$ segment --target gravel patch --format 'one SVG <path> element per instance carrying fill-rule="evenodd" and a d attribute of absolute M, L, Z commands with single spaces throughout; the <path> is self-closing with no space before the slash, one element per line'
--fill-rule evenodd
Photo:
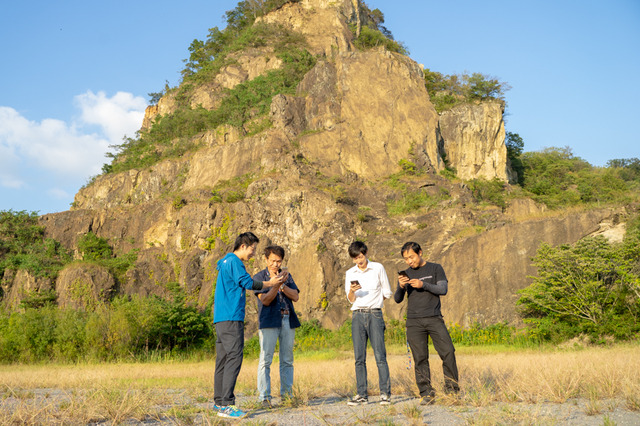
<path fill-rule="evenodd" d="M 282 406 L 278 400 L 274 400 L 276 407 L 268 410 L 260 408 L 254 396 L 239 396 L 237 402 L 240 407 L 250 413 L 242 421 L 233 421 L 216 417 L 212 402 L 203 402 L 190 397 L 187 392 L 179 389 L 161 391 L 165 398 L 169 395 L 170 404 L 156 405 L 150 408 L 151 414 L 141 419 L 127 419 L 118 424 L 170 425 L 226 423 L 265 425 L 342 425 L 367 424 L 405 425 L 429 424 L 434 425 L 501 424 L 624 425 L 640 425 L 640 412 L 628 410 L 622 400 L 605 400 L 591 401 L 584 399 L 573 399 L 561 404 L 548 402 L 535 404 L 517 403 L 496 403 L 479 407 L 467 405 L 439 405 L 420 406 L 417 399 L 411 396 L 392 396 L 392 405 L 380 406 L 377 396 L 371 397 L 368 404 L 356 407 L 348 406 L 344 397 L 333 395 L 313 399 L 296 408 Z M 83 397 L 81 392 L 53 389 L 32 389 L 6 394 L 0 400 L 0 411 L 5 419 L 13 411 L 18 409 L 36 412 L 44 407 L 48 407 L 49 411 L 54 407 L 64 407 Z M 112 424 L 112 421 L 99 421 L 87 424 Z M 175 415 L 176 410 L 182 414 Z"/>

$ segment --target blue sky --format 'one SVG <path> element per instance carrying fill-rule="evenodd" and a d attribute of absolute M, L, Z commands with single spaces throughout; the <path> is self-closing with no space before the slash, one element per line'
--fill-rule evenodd
<path fill-rule="evenodd" d="M 133 136 L 140 126 L 149 92 L 161 92 L 167 80 L 171 86 L 177 85 L 192 39 L 205 39 L 210 27 L 224 27 L 223 13 L 238 4 L 236 0 L 130 1 L 113 0 L 108 2 L 34 0 L 8 3 L 0 15 L 0 210 L 24 210 L 45 213 L 67 210 L 76 192 L 92 176 L 99 173 L 110 145 L 121 143 L 124 135 Z M 445 74 L 479 72 L 509 83 L 506 130 L 522 135 L 526 151 L 568 146 L 578 156 L 599 167 L 614 158 L 640 157 L 640 138 L 634 128 L 640 114 L 640 0 L 579 1 L 496 1 L 366 0 L 371 9 L 378 8 L 385 14 L 385 25 L 408 47 L 411 57 L 428 68 Z"/>

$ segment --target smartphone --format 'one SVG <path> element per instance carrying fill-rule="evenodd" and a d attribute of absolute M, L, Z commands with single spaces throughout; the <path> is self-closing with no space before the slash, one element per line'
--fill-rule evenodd
<path fill-rule="evenodd" d="M 408 276 L 406 272 L 404 271 L 398 271 L 398 276 L 407 277 L 408 279 Z"/>
<path fill-rule="evenodd" d="M 361 287 L 361 286 L 358 280 L 352 280 L 351 283 L 351 285 L 355 285 L 359 287 Z"/>

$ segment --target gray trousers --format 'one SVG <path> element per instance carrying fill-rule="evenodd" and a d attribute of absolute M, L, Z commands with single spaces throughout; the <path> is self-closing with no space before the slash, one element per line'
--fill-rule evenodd
<path fill-rule="evenodd" d="M 244 322 L 240 321 L 223 321 L 215 324 L 215 328 L 217 337 L 216 342 L 216 361 L 214 381 L 214 401 L 216 405 L 221 406 L 235 405 L 235 397 L 234 390 L 243 360 L 244 334 Z"/>
<path fill-rule="evenodd" d="M 414 318 L 406 320 L 407 339 L 413 355 L 415 366 L 415 374 L 417 386 L 422 397 L 435 395 L 435 392 L 431 384 L 428 347 L 428 340 L 430 336 L 434 346 L 443 363 L 443 369 L 446 392 L 458 392 L 459 388 L 458 381 L 459 379 L 454 347 L 442 316 Z"/>

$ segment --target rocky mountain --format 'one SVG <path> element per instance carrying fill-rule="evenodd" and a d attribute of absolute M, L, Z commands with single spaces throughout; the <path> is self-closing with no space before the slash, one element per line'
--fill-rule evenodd
<path fill-rule="evenodd" d="M 303 319 L 317 319 L 326 327 L 337 327 L 350 315 L 344 291 L 344 273 L 352 264 L 346 249 L 355 238 L 367 241 L 371 259 L 384 263 L 391 280 L 404 265 L 398 250 L 405 241 L 419 241 L 429 259 L 443 264 L 450 283 L 450 292 L 443 302 L 445 321 L 468 325 L 474 322 L 515 321 L 516 291 L 529 284 L 527 276 L 535 273 L 530 261 L 540 243 L 571 243 L 622 217 L 623 212 L 606 209 L 552 214 L 528 199 L 514 199 L 506 209 L 476 203 L 465 180 L 477 178 L 508 180 L 503 105 L 497 101 L 462 105 L 438 115 L 425 88 L 422 66 L 407 56 L 381 48 L 356 49 L 354 31 L 366 17 L 359 1 L 304 0 L 285 4 L 258 19 L 254 25 L 272 25 L 303 37 L 307 51 L 314 55 L 315 63 L 292 92 L 273 95 L 266 115 L 257 114 L 244 126 L 221 125 L 185 137 L 196 147 L 178 156 L 169 156 L 149 166 L 103 174 L 77 193 L 71 210 L 40 217 L 47 235 L 74 249 L 80 237 L 90 231 L 109 240 L 117 254 L 139 249 L 135 264 L 122 279 L 95 265 L 69 264 L 53 283 L 36 279 L 23 271 L 3 279 L 4 303 L 14 307 L 28 291 L 55 288 L 60 305 L 87 308 L 116 294 L 167 296 L 169 283 L 178 282 L 194 305 L 204 306 L 211 298 L 216 276 L 215 262 L 230 250 L 236 235 L 249 229 L 261 238 L 260 247 L 275 243 L 287 248 L 286 263 L 302 292 L 297 307 Z M 210 78 L 190 84 L 189 91 L 172 90 L 147 110 L 141 133 L 150 132 L 157 121 L 184 108 L 213 111 L 220 107 L 227 92 L 285 66 L 269 43 L 232 52 L 227 62 Z M 406 307 L 389 301 L 384 309 L 389 317 L 401 319 Z M 260 256 L 246 265 L 251 273 L 265 267 Z M 457 179 L 448 179 L 439 173 L 447 168 L 457 170 Z M 253 132 L 250 125 L 268 119 L 268 126 Z M 249 313 L 256 308 L 249 298 Z"/>

